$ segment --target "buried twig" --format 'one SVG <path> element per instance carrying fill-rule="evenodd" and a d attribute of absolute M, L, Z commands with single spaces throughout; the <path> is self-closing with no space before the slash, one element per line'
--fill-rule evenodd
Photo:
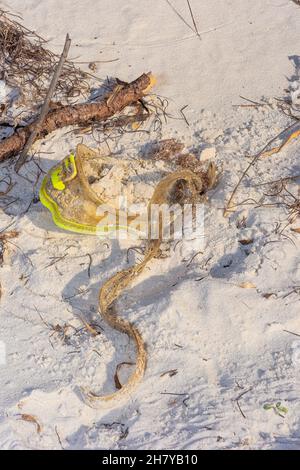
<path fill-rule="evenodd" d="M 257 107 L 268 106 L 268 104 L 266 103 L 262 103 L 254 101 L 241 95 L 240 94 L 240 98 L 246 101 L 251 104 L 243 104 L 233 105 L 233 107 Z"/>
<path fill-rule="evenodd" d="M 129 431 L 128 427 L 124 424 L 123 423 L 114 421 L 115 422 L 109 423 L 101 423 L 97 426 L 95 427 L 103 427 L 106 429 L 111 429 L 116 426 L 119 426 L 121 431 L 119 436 L 119 440 L 125 439 L 128 435 Z"/>
<path fill-rule="evenodd" d="M 48 258 L 51 259 L 51 262 L 43 268 L 41 269 L 47 269 L 47 268 L 52 266 L 66 258 L 68 255 L 68 253 L 63 254 L 65 255 L 50 257 Z"/>
<path fill-rule="evenodd" d="M 180 114 L 182 115 L 184 121 L 186 122 L 187 126 L 191 126 L 190 125 L 183 111 L 189 106 L 187 105 L 183 106 L 180 110 Z"/>
<path fill-rule="evenodd" d="M 51 100 L 61 73 L 69 51 L 71 43 L 71 40 L 68 34 L 66 36 L 64 47 L 50 84 L 44 103 L 42 107 L 40 115 L 33 125 L 30 135 L 24 147 L 20 156 L 15 165 L 14 169 L 18 173 L 23 164 L 25 163 L 28 152 L 38 135 L 44 122 L 49 110 Z"/>
<path fill-rule="evenodd" d="M 253 387 L 251 387 L 251 388 L 247 390 L 242 392 L 235 400 L 237 404 L 239 410 L 244 419 L 246 419 L 246 416 L 242 410 L 240 405 L 239 401 L 243 396 L 251 391 Z"/>
<path fill-rule="evenodd" d="M 300 178 L 300 174 L 295 174 L 297 175 L 286 176 L 288 177 L 282 177 L 279 179 L 265 182 L 256 184 L 252 186 L 257 187 L 271 184 L 282 183 L 286 181 L 292 181 L 296 179 Z"/>
<path fill-rule="evenodd" d="M 62 450 L 64 450 L 64 448 L 62 444 L 62 442 L 60 436 L 58 432 L 57 426 L 55 426 L 55 432 L 59 443 Z"/>
<path fill-rule="evenodd" d="M 91 272 L 92 260 L 93 262 L 91 254 L 87 253 L 86 256 L 88 256 L 89 260 L 87 271 L 88 276 L 90 279 L 91 275 Z"/>
<path fill-rule="evenodd" d="M 283 296 L 282 295 L 282 299 L 284 299 L 295 293 L 298 294 L 300 293 L 300 286 L 293 286 L 293 289 L 287 293 Z"/>
<path fill-rule="evenodd" d="M 43 324 L 52 332 L 49 337 L 49 341 L 53 349 L 54 349 L 51 339 L 53 335 L 57 334 L 61 339 L 63 343 L 65 343 L 68 337 L 67 333 L 68 329 L 72 328 L 75 332 L 76 334 L 77 330 L 73 325 L 65 323 L 64 324 L 63 326 L 56 324 L 56 325 L 46 322 L 36 307 L 35 305 L 34 307 L 40 318 Z"/>
<path fill-rule="evenodd" d="M 172 377 L 176 375 L 177 375 L 178 371 L 178 369 L 173 369 L 166 371 L 160 374 L 160 377 L 163 377 L 167 375 L 170 377 Z"/>
<path fill-rule="evenodd" d="M 298 337 L 300 337 L 300 334 L 294 332 L 284 329 L 283 331 Z"/>
<path fill-rule="evenodd" d="M 181 393 L 165 392 L 160 392 L 161 395 L 165 395 L 178 396 L 182 396 L 186 397 L 182 400 L 183 405 L 186 407 L 188 407 L 187 403 L 186 405 L 186 400 L 187 402 L 190 398 L 190 395 L 187 393 Z"/>
<path fill-rule="evenodd" d="M 103 100 L 96 103 L 80 104 L 64 106 L 54 110 L 50 110 L 42 124 L 36 136 L 36 140 L 44 137 L 50 133 L 63 127 L 75 125 L 86 125 L 96 121 L 104 121 L 111 117 L 118 112 L 122 111 L 125 107 L 134 103 L 143 97 L 151 85 L 151 74 L 144 73 L 131 83 L 123 85 L 117 85 L 113 91 Z M 35 122 L 20 129 L 11 136 L 3 140 L 0 144 L 0 162 L 16 155 L 23 149 L 26 142 L 35 127 Z"/>
<path fill-rule="evenodd" d="M 264 192 L 263 195 L 267 197 L 272 198 L 280 196 L 280 201 L 272 203 L 266 204 L 259 203 L 259 206 L 281 206 L 285 208 L 288 212 L 287 224 L 285 226 L 281 231 L 281 234 L 285 229 L 285 228 L 296 221 L 300 214 L 300 200 L 299 196 L 295 196 L 286 186 L 286 182 L 294 180 L 291 178 L 287 178 L 273 182 L 273 191 L 269 193 Z M 298 228 L 291 228 L 292 231 L 296 233 L 300 233 L 299 232 Z"/>
<path fill-rule="evenodd" d="M 94 352 L 101 358 L 102 357 L 100 353 L 98 353 L 100 352 L 95 349 L 92 349 L 92 352 Z"/>

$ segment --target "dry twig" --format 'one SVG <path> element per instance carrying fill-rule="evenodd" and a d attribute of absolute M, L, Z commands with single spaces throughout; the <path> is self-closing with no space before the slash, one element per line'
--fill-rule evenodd
<path fill-rule="evenodd" d="M 32 145 L 36 139 L 37 136 L 40 131 L 49 110 L 50 102 L 53 96 L 55 90 L 65 62 L 71 45 L 71 40 L 68 34 L 66 36 L 64 47 L 50 84 L 49 89 L 47 93 L 46 98 L 42 107 L 40 115 L 34 124 L 32 128 L 31 133 L 23 149 L 21 154 L 14 167 L 17 173 L 26 160 L 27 154 Z"/>
<path fill-rule="evenodd" d="M 251 388 L 242 392 L 235 400 L 237 404 L 239 410 L 244 419 L 246 419 L 246 416 L 243 411 L 240 405 L 239 401 L 241 398 L 252 390 L 252 386 Z"/>
<path fill-rule="evenodd" d="M 1 78 L 5 79 L 6 83 L 17 91 L 19 95 L 18 102 L 22 102 L 31 112 L 42 104 L 45 98 L 48 88 L 48 82 L 49 78 L 52 74 L 59 57 L 45 47 L 46 41 L 37 34 L 27 28 L 18 22 L 14 15 L 9 14 L 0 8 L 0 62 Z M 55 97 L 57 99 L 63 100 L 63 103 L 70 102 L 81 97 L 87 97 L 90 90 L 90 85 L 86 78 L 91 75 L 77 68 L 72 61 L 67 61 L 64 66 L 58 82 Z M 21 114 L 31 114 L 25 111 Z"/>
<path fill-rule="evenodd" d="M 190 0 L 187 0 L 187 2 L 190 13 L 192 20 L 195 30 L 196 33 L 199 38 L 201 39 L 200 33 L 199 33 L 198 29 L 194 16 L 190 3 Z"/>

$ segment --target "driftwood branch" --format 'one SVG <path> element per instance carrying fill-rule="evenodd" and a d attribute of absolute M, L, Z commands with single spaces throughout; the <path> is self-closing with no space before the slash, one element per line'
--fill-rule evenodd
<path fill-rule="evenodd" d="M 137 101 L 142 98 L 147 89 L 151 84 L 151 74 L 143 74 L 132 82 L 118 87 L 107 97 L 103 101 L 96 103 L 70 105 L 61 107 L 49 112 L 46 117 L 36 136 L 36 140 L 46 136 L 50 133 L 65 126 L 78 125 L 87 125 L 93 122 L 106 120 L 122 110 L 127 106 Z M 36 124 L 34 123 L 17 130 L 13 135 L 0 142 L 0 162 L 16 155 L 23 149 Z"/>
<path fill-rule="evenodd" d="M 21 154 L 14 167 L 16 172 L 18 172 L 23 164 L 26 162 L 27 154 L 35 140 L 36 140 L 37 136 L 40 131 L 47 114 L 48 114 L 50 103 L 53 95 L 63 67 L 69 51 L 71 43 L 71 39 L 67 33 L 66 37 L 63 50 L 56 68 L 51 81 L 44 103 L 42 107 L 41 112 L 38 118 L 34 123 L 33 128 L 29 137 L 23 149 Z"/>

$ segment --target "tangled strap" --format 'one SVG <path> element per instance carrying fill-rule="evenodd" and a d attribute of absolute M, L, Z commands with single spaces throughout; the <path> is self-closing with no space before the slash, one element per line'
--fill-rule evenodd
<path fill-rule="evenodd" d="M 91 406 L 95 406 L 97 402 L 119 399 L 125 396 L 134 389 L 143 376 L 146 368 L 147 356 L 145 345 L 142 337 L 138 329 L 125 319 L 117 315 L 115 305 L 121 294 L 141 273 L 150 260 L 159 255 L 162 241 L 162 230 L 159 230 L 159 237 L 156 239 L 149 238 L 143 260 L 129 268 L 118 272 L 105 282 L 101 288 L 99 294 L 99 310 L 102 317 L 111 327 L 123 333 L 125 333 L 135 341 L 137 351 L 137 355 L 134 372 L 130 376 L 126 384 L 124 384 L 120 390 L 108 395 L 97 395 L 90 391 L 85 394 L 88 402 Z M 170 174 L 166 177 L 162 179 L 156 187 L 153 195 L 148 206 L 148 214 L 152 204 L 181 204 L 195 202 L 199 199 L 199 194 L 207 189 L 201 176 L 196 174 L 189 170 L 182 170 Z M 178 185 L 185 187 L 186 198 L 182 198 L 182 191 L 175 191 Z"/>

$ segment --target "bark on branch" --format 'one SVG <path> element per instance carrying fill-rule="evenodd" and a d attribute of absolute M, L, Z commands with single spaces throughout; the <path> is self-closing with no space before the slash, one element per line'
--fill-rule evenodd
<path fill-rule="evenodd" d="M 119 112 L 127 106 L 137 101 L 142 98 L 144 93 L 151 83 L 150 73 L 148 74 L 143 74 L 135 80 L 118 88 L 102 101 L 98 103 L 82 104 L 64 106 L 49 112 L 46 117 L 37 135 L 35 140 L 42 138 L 55 130 L 66 126 L 77 125 L 86 125 L 96 121 L 102 121 L 112 117 L 115 113 Z M 17 131 L 11 136 L 0 142 L 0 162 L 16 155 L 22 150 L 33 130 L 35 129 L 36 123 L 35 122 Z"/>

